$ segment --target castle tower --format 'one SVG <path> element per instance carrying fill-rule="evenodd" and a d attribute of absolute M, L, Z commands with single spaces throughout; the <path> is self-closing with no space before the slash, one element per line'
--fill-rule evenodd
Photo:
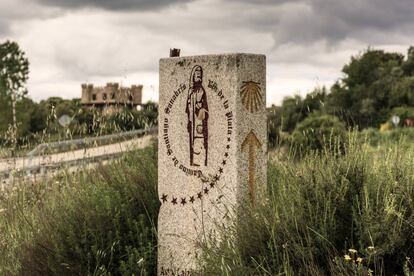
<path fill-rule="evenodd" d="M 82 104 L 86 104 L 90 103 L 91 99 L 91 95 L 93 90 L 93 85 L 91 84 L 82 84 L 81 86 L 82 90 L 81 101 Z"/>
<path fill-rule="evenodd" d="M 81 100 L 82 105 L 87 106 L 91 108 L 97 108 L 102 110 L 106 113 L 109 114 L 126 107 L 129 108 L 135 108 L 139 105 L 142 105 L 142 93 L 143 85 L 133 85 L 130 87 L 123 87 L 118 83 L 107 82 L 105 87 L 95 87 L 91 84 L 81 84 L 82 91 Z"/>
<path fill-rule="evenodd" d="M 143 86 L 141 85 L 132 85 L 131 88 L 130 93 L 132 97 L 132 103 L 135 105 L 141 105 L 142 103 L 142 92 Z"/>

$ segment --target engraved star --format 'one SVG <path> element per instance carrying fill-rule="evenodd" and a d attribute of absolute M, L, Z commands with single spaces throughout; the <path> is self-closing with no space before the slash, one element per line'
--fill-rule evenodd
<path fill-rule="evenodd" d="M 214 177 L 214 180 L 217 181 L 221 178 L 216 174 Z"/>
<path fill-rule="evenodd" d="M 231 140 L 230 136 L 229 138 L 228 136 L 227 141 L 230 142 Z"/>
<path fill-rule="evenodd" d="M 222 163 L 222 165 L 226 165 L 226 160 L 223 160 Z"/>
<path fill-rule="evenodd" d="M 186 198 L 181 198 L 181 204 L 184 205 L 187 203 L 186 200 Z"/>
<path fill-rule="evenodd" d="M 174 198 L 173 196 L 172 202 L 171 200 L 172 204 L 176 205 L 177 203 L 177 198 Z"/>
<path fill-rule="evenodd" d="M 161 199 L 164 204 L 167 200 L 167 195 L 165 194 L 163 194 L 161 198 Z"/>
<path fill-rule="evenodd" d="M 230 149 L 230 145 L 227 145 L 226 148 L 229 149 Z"/>
<path fill-rule="evenodd" d="M 191 196 L 189 201 L 192 203 L 195 201 L 194 196 Z"/>
<path fill-rule="evenodd" d="M 228 153 L 227 152 L 223 155 L 227 158 L 228 157 Z"/>
<path fill-rule="evenodd" d="M 200 200 L 202 197 L 202 193 L 200 191 L 197 196 Z"/>
<path fill-rule="evenodd" d="M 211 182 L 210 185 L 211 188 L 214 188 L 215 184 L 215 182 Z"/>
<path fill-rule="evenodd" d="M 207 194 L 208 194 L 209 190 L 207 187 L 205 188 L 204 189 L 204 193 Z"/>
<path fill-rule="evenodd" d="M 220 174 L 224 173 L 223 172 L 223 168 L 220 167 L 218 171 L 219 171 Z"/>

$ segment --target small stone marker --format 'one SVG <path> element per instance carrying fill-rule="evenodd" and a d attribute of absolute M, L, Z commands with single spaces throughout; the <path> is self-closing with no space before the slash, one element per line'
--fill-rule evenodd
<path fill-rule="evenodd" d="M 238 207 L 256 202 L 266 186 L 267 153 L 266 96 L 266 64 L 264 55 L 244 54 L 227 54 L 166 58 L 160 60 L 159 137 L 158 181 L 159 195 L 161 206 L 158 223 L 158 275 L 197 275 L 199 271 L 197 259 L 200 255 L 198 244 L 214 232 L 218 225 L 226 225 L 236 212 Z"/>

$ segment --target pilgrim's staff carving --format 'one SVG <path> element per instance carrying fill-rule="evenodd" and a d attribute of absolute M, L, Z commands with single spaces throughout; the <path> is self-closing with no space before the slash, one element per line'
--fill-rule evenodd
<path fill-rule="evenodd" d="M 207 166 L 208 162 L 208 120 L 209 116 L 207 98 L 206 92 L 203 86 L 203 70 L 201 66 L 197 65 L 193 67 L 190 77 L 189 84 L 188 97 L 186 107 L 186 111 L 188 119 L 188 124 L 187 128 L 189 136 L 190 164 L 192 166 L 198 166 L 202 165 Z"/>

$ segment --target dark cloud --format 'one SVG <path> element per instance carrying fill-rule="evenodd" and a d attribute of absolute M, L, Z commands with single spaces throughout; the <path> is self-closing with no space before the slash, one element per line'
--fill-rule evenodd
<path fill-rule="evenodd" d="M 73 91 L 79 91 L 77 83 L 90 79 L 99 81 L 134 74 L 142 76 L 144 71 L 156 76 L 158 68 L 157 58 L 167 55 L 170 47 L 182 48 L 182 55 L 202 54 L 224 52 L 258 52 L 268 55 L 269 83 L 285 94 L 316 85 L 319 79 L 324 84 L 337 78 L 342 66 L 348 61 L 350 56 L 357 54 L 369 45 L 380 48 L 399 46 L 398 51 L 405 51 L 413 40 L 414 16 L 412 0 L 203 0 L 17 0 L 0 1 L 0 37 L 15 39 L 24 46 L 33 61 L 32 79 L 40 99 L 43 88 L 54 94 L 56 82 L 69 91 L 69 82 L 76 84 Z M 61 81 L 52 81 L 57 78 Z"/>
<path fill-rule="evenodd" d="M 329 43 L 336 43 L 348 38 L 367 39 L 366 35 L 367 31 L 394 32 L 406 33 L 405 30 L 407 25 L 414 26 L 414 6 L 412 0 L 398 0 L 394 1 L 384 0 L 350 0 L 346 1 L 340 0 L 260 0 L 256 1 L 244 0 L 232 0 L 231 3 L 236 6 L 241 5 L 250 10 L 262 10 L 258 16 L 251 16 L 247 18 L 250 27 L 258 31 L 266 30 L 272 32 L 275 40 L 275 44 L 294 43 L 306 44 L 321 40 L 325 40 Z M 367 41 L 374 43 L 379 41 Z"/>
<path fill-rule="evenodd" d="M 408 23 L 414 24 L 413 16 L 414 12 L 414 7 L 411 0 L 399 0 L 395 1 L 383 0 L 370 0 L 362 1 L 358 0 L 340 1 L 341 0 L 329 1 L 316 0 L 312 1 L 313 13 L 319 25 L 325 24 L 327 31 L 320 33 L 325 35 L 329 38 L 331 37 L 335 38 L 335 30 L 341 34 L 337 38 L 342 38 L 347 35 L 358 34 L 360 30 L 380 30 L 383 32 L 394 30 L 398 30 L 399 26 Z"/>
<path fill-rule="evenodd" d="M 23 0 L 3 1 L 0 0 L 0 37 L 8 36 L 9 35 L 13 35 L 13 28 L 16 26 L 20 26 L 23 22 L 35 19 L 47 19 L 56 17 L 61 15 L 63 13 L 55 8 L 46 8 L 41 6 L 36 3 Z"/>
<path fill-rule="evenodd" d="M 155 10 L 179 4 L 185 4 L 194 0 L 36 0 L 38 3 L 46 5 L 70 9 L 97 8 L 108 10 L 118 11 L 143 10 Z"/>

